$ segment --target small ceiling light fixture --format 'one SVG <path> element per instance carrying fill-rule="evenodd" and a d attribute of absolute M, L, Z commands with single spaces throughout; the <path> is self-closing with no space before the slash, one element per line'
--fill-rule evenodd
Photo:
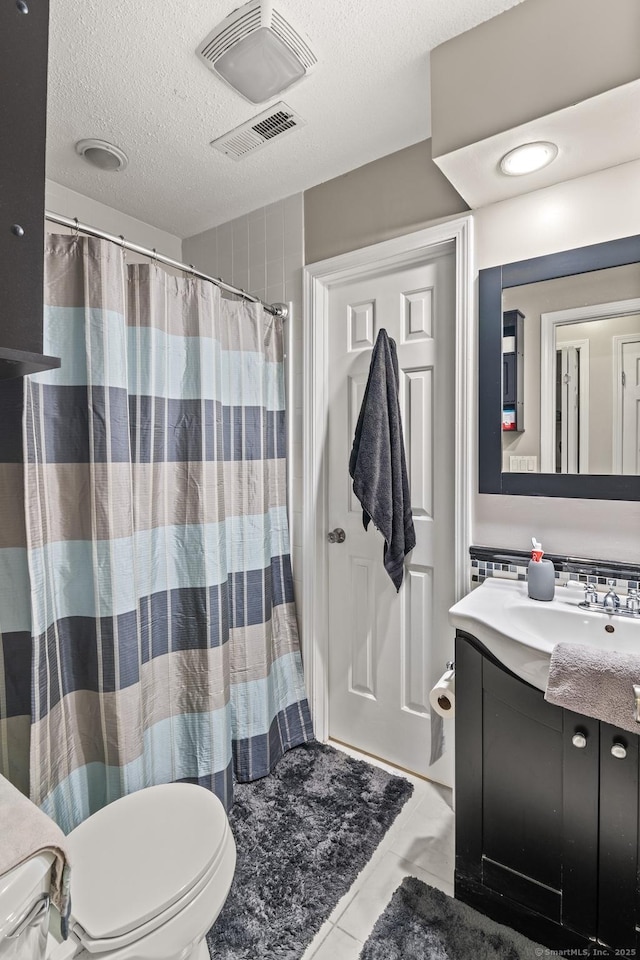
<path fill-rule="evenodd" d="M 279 12 L 273 8 L 271 0 L 250 0 L 226 17 L 202 42 L 197 49 L 197 55 L 205 64 L 246 99 L 253 103 L 262 103 L 272 98 L 305 76 L 318 61 L 303 38 Z"/>
<path fill-rule="evenodd" d="M 118 147 L 104 140 L 90 138 L 79 140 L 75 146 L 76 152 L 89 163 L 102 170 L 116 172 L 124 170 L 128 164 L 128 156 Z"/>
<path fill-rule="evenodd" d="M 555 143 L 544 141 L 537 141 L 518 146 L 505 154 L 500 161 L 500 168 L 503 173 L 512 176 L 523 175 L 537 171 L 550 164 L 556 157 L 558 153 L 558 148 Z"/>

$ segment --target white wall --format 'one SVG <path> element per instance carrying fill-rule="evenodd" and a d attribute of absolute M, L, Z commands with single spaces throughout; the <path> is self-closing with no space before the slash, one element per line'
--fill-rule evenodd
<path fill-rule="evenodd" d="M 125 239 L 137 244 L 157 251 L 173 259 L 182 261 L 182 242 L 180 238 L 134 218 L 110 206 L 94 200 L 51 180 L 46 180 L 45 191 L 45 205 L 47 210 L 71 218 L 75 218 L 89 226 L 93 226 L 116 236 L 124 235 Z M 54 224 L 47 223 L 48 232 L 65 231 Z"/>
<path fill-rule="evenodd" d="M 485 207 L 475 211 L 476 265 L 478 269 L 640 233 L 640 160 Z M 479 495 L 474 496 L 472 539 L 475 544 L 527 550 L 533 534 L 542 541 L 546 552 L 640 563 L 640 502 L 607 501 Z"/>

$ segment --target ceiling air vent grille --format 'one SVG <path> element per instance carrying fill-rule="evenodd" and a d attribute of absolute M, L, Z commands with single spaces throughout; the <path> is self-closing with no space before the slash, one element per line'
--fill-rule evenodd
<path fill-rule="evenodd" d="M 281 137 L 301 126 L 305 126 L 305 121 L 282 101 L 262 113 L 219 138 L 211 142 L 211 146 L 233 159 L 238 160 L 251 153 L 263 147 L 275 138 Z"/>
<path fill-rule="evenodd" d="M 297 125 L 296 120 L 291 112 L 283 111 L 279 111 L 272 114 L 267 118 L 253 125 L 253 130 L 265 139 L 270 139 L 283 133 L 287 130 Z"/>

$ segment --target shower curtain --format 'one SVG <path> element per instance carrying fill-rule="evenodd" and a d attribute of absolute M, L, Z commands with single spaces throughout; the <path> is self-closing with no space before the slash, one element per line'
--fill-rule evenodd
<path fill-rule="evenodd" d="M 126 265 L 123 249 L 104 240 L 50 235 L 46 252 L 45 352 L 62 357 L 62 367 L 25 380 L 23 425 L 26 553 L 30 612 L 30 796 L 67 831 L 109 801 L 148 785 L 183 780 L 204 784 L 231 806 L 234 777 L 243 782 L 267 775 L 284 751 L 313 737 L 304 688 L 293 598 L 287 522 L 282 322 L 253 303 L 224 300 L 215 285 L 193 278 L 173 277 L 155 264 Z"/>

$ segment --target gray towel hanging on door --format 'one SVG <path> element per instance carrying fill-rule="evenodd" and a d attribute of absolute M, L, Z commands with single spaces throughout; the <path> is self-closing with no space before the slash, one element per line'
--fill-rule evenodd
<path fill-rule="evenodd" d="M 371 519 L 385 539 L 383 558 L 384 566 L 398 591 L 402 583 L 404 570 L 404 558 L 416 543 L 411 507 L 398 394 L 399 378 L 396 344 L 382 328 L 373 347 L 368 379 L 356 429 L 349 465 L 349 472 L 353 480 L 353 491 L 363 507 L 363 522 L 366 530 Z"/>

